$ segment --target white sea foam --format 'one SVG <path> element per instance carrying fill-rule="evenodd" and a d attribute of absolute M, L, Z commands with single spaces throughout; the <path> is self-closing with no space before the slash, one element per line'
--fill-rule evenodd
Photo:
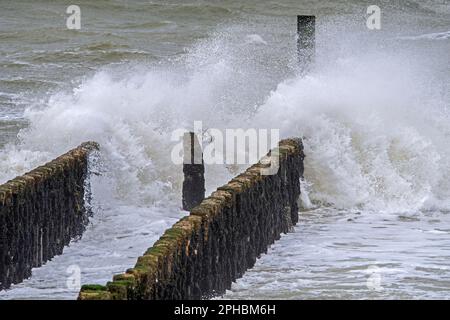
<path fill-rule="evenodd" d="M 330 286 L 342 294 L 342 274 L 354 282 L 354 274 L 347 273 L 349 265 L 357 269 L 362 258 L 366 268 L 375 260 L 389 261 L 399 256 L 408 272 L 417 261 L 427 266 L 431 260 L 435 268 L 446 263 L 445 249 L 448 241 L 435 242 L 442 233 L 413 232 L 417 230 L 447 230 L 447 220 L 438 212 L 424 223 L 421 217 L 408 220 L 410 211 L 449 210 L 450 127 L 447 65 L 444 48 L 447 41 L 429 41 L 425 49 L 421 41 L 384 41 L 378 46 L 376 36 L 384 32 L 359 35 L 360 29 L 346 30 L 347 21 L 327 24 L 321 21 L 318 27 L 316 68 L 305 78 L 295 77 L 289 64 L 295 60 L 295 34 L 278 28 L 281 20 L 278 15 L 273 22 L 251 28 L 232 27 L 231 31 L 214 35 L 187 50 L 183 57 L 150 65 L 141 62 L 135 67 L 113 66 L 88 77 L 71 92 L 61 92 L 28 109 L 25 114 L 30 127 L 20 132 L 18 145 L 8 144 L 0 153 L 0 181 L 4 181 L 28 170 L 87 140 L 97 140 L 102 148 L 103 176 L 93 178 L 95 214 L 81 241 L 72 244 L 64 253 L 33 272 L 33 277 L 9 291 L 0 293 L 2 298 L 19 297 L 75 298 L 78 290 L 65 290 L 66 268 L 75 263 L 82 268 L 82 283 L 105 283 L 113 274 L 131 267 L 137 258 L 160 234 L 184 213 L 179 209 L 180 200 L 181 168 L 172 164 L 170 158 L 172 129 L 191 128 L 195 120 L 202 120 L 205 128 L 280 128 L 283 137 L 300 135 L 304 140 L 306 157 L 302 199 L 303 209 L 313 209 L 311 221 L 300 222 L 302 229 L 287 241 L 275 244 L 287 254 L 283 260 L 272 251 L 274 261 L 278 266 L 304 267 L 314 275 L 311 279 L 300 273 L 270 272 L 264 277 L 280 282 L 275 286 L 269 285 L 266 297 L 288 288 L 303 291 L 309 283 L 325 284 L 326 288 L 311 291 L 310 296 L 328 297 Z M 222 166 L 207 166 L 205 174 L 209 192 L 234 174 Z M 337 276 L 323 282 L 324 269 Z M 405 228 L 403 221 L 416 221 L 413 228 Z M 392 239 L 378 243 L 378 252 L 372 247 L 378 239 Z M 339 247 L 349 248 L 345 260 Z M 292 31 L 293 19 L 284 26 Z M 349 291 L 360 299 L 360 290 Z M 367 223 L 353 224 L 360 219 Z M 362 246 L 354 245 L 361 238 Z M 415 291 L 407 286 L 405 292 Z"/>
<path fill-rule="evenodd" d="M 267 45 L 267 43 L 260 35 L 256 34 L 250 34 L 252 35 L 247 35 L 246 39 L 248 40 L 245 42 L 249 43 L 258 44 Z"/>
<path fill-rule="evenodd" d="M 169 140 L 173 129 L 191 127 L 195 120 L 202 120 L 205 127 L 224 128 L 248 127 L 280 128 L 283 136 L 299 136 L 304 138 L 306 158 L 305 177 L 308 183 L 309 199 L 314 203 L 339 207 L 401 212 L 429 208 L 448 208 L 450 170 L 448 137 L 450 129 L 444 83 L 428 80 L 433 72 L 418 59 L 412 59 L 407 51 L 369 52 L 352 48 L 343 55 L 319 55 L 316 70 L 304 78 L 296 77 L 283 81 L 270 93 L 266 89 L 271 76 L 265 68 L 255 68 L 258 62 L 248 60 L 249 47 L 242 47 L 242 42 L 219 35 L 199 44 L 184 59 L 165 65 L 115 70 L 109 69 L 99 72 L 71 92 L 65 92 L 52 96 L 43 108 L 30 108 L 25 114 L 31 125 L 20 133 L 20 145 L 8 145 L 0 155 L 1 179 L 5 180 L 25 171 L 83 141 L 94 140 L 101 144 L 105 167 L 105 183 L 120 200 L 129 203 L 151 204 L 180 198 L 181 169 L 170 162 L 170 151 L 174 143 Z M 213 166 L 207 168 L 209 191 L 231 176 L 225 167 Z M 322 48 L 323 52 L 334 52 L 333 48 Z"/>
<path fill-rule="evenodd" d="M 178 199 L 182 168 L 171 163 L 170 152 L 175 143 L 170 141 L 172 131 L 179 128 L 191 128 L 196 120 L 202 119 L 206 127 L 225 128 L 237 117 L 236 113 L 243 103 L 250 104 L 258 95 L 255 91 L 236 90 L 248 77 L 246 72 L 235 73 L 237 67 L 233 61 L 226 61 L 219 57 L 213 60 L 207 60 L 211 47 L 200 44 L 182 65 L 167 65 L 163 67 L 149 67 L 101 71 L 85 81 L 71 92 L 64 92 L 51 96 L 45 104 L 27 109 L 24 115 L 31 125 L 19 134 L 20 144 L 10 144 L 1 152 L 0 179 L 4 181 L 24 172 L 87 140 L 95 140 L 101 144 L 103 158 L 105 187 L 111 188 L 117 199 L 126 203 L 138 203 L 147 205 L 168 200 L 173 196 Z M 209 168 L 209 172 L 215 172 L 209 182 L 214 187 L 221 182 L 225 182 L 229 175 L 226 168 L 216 166 Z M 217 52 L 226 57 L 228 51 L 221 47 L 216 47 Z M 121 72 L 125 72 L 123 78 L 117 78 Z"/>

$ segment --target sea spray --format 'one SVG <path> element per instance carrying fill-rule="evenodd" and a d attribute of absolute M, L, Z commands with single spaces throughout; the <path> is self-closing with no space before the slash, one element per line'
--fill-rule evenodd
<path fill-rule="evenodd" d="M 302 297 L 373 297 L 355 287 L 355 273 L 379 261 L 382 271 L 390 270 L 382 285 L 387 289 L 391 275 L 400 279 L 395 284 L 403 298 L 425 291 L 427 297 L 445 297 L 445 281 L 442 276 L 448 266 L 447 216 L 438 211 L 450 208 L 448 198 L 449 77 L 448 6 L 436 5 L 434 1 L 398 1 L 382 4 L 382 30 L 368 31 L 365 24 L 365 7 L 358 1 L 321 1 L 279 3 L 269 6 L 264 1 L 248 1 L 245 5 L 224 1 L 220 4 L 232 8 L 219 15 L 214 8 L 193 4 L 187 14 L 185 4 L 145 4 L 129 1 L 125 4 L 84 3 L 86 13 L 95 19 L 80 33 L 67 32 L 53 19 L 29 19 L 41 3 L 11 4 L 5 25 L 9 27 L 2 48 L 2 100 L 1 119 L 20 118 L 23 104 L 29 106 L 23 122 L 29 127 L 20 133 L 18 143 L 6 146 L 0 153 L 0 180 L 5 180 L 41 164 L 85 140 L 97 140 L 102 146 L 102 175 L 92 177 L 94 217 L 82 240 L 65 249 L 65 253 L 32 273 L 33 277 L 9 291 L 0 293 L 1 298 L 75 298 L 78 292 L 66 288 L 67 266 L 80 265 L 82 283 L 106 283 L 114 273 L 124 273 L 164 230 L 186 213 L 180 210 L 181 168 L 170 163 L 170 135 L 173 129 L 190 128 L 194 120 L 202 120 L 207 128 L 280 128 L 283 136 L 303 136 L 306 150 L 306 172 L 302 198 L 303 208 L 316 210 L 301 213 L 301 228 L 275 244 L 285 255 L 272 255 L 281 268 L 255 269 L 256 277 L 266 279 L 268 297 L 298 290 Z M 317 62 L 311 74 L 304 78 L 295 77 L 295 15 L 306 9 L 318 13 Z M 242 168 L 230 170 L 221 166 L 207 166 L 207 193 L 225 182 Z M 71 89 L 48 94 L 42 79 Z M 254 283 L 248 287 L 251 293 L 257 293 Z M 366 277 L 363 273 L 361 284 L 365 290 Z M 16 132 L 8 127 L 5 131 L 11 136 Z M 51 15 L 60 22 L 60 15 Z M 49 40 L 53 47 L 47 50 Z"/>
<path fill-rule="evenodd" d="M 448 157 L 450 146 L 445 138 L 449 131 L 449 115 L 443 111 L 444 101 L 437 101 L 431 83 L 424 85 L 422 69 L 402 60 L 402 55 L 386 54 L 355 56 L 339 61 L 331 68 L 319 68 L 313 73 L 303 78 L 294 78 L 281 83 L 261 107 L 255 121 L 263 126 L 268 124 L 282 128 L 282 136 L 303 136 L 305 147 L 305 178 L 311 185 L 310 197 L 313 202 L 344 208 L 353 208 L 400 212 L 418 210 L 438 195 L 443 198 L 448 197 L 450 192 L 447 183 L 450 172 Z"/>
<path fill-rule="evenodd" d="M 28 170 L 64 151 L 67 147 L 86 140 L 94 140 L 100 144 L 104 166 L 103 188 L 111 191 L 106 193 L 120 202 L 147 205 L 169 201 L 179 201 L 182 175 L 180 167 L 171 162 L 170 152 L 175 143 L 170 138 L 173 131 L 182 128 L 190 130 L 195 120 L 203 120 L 206 134 L 209 128 L 252 128 L 251 117 L 258 105 L 289 69 L 277 70 L 278 76 L 268 72 L 266 65 L 261 65 L 265 52 L 261 51 L 258 59 L 252 60 L 248 55 L 256 44 L 246 42 L 247 34 L 237 37 L 228 32 L 217 32 L 214 37 L 196 44 L 184 58 L 171 60 L 154 65 L 135 65 L 106 67 L 84 81 L 71 91 L 63 91 L 49 97 L 44 104 L 28 108 L 25 113 L 29 126 L 19 133 L 19 144 L 9 144 L 1 153 L 2 158 L 0 179 L 4 181 Z M 208 168 L 207 191 L 211 191 L 233 175 L 225 166 L 214 165 Z"/>
<path fill-rule="evenodd" d="M 267 62 L 263 62 L 260 43 L 247 42 L 248 36 L 255 38 L 255 33 L 234 37 L 237 26 L 222 31 L 194 46 L 184 58 L 149 66 L 106 68 L 85 81 L 71 92 L 61 92 L 50 97 L 44 107 L 28 109 L 25 114 L 30 124 L 28 128 L 20 131 L 20 144 L 7 146 L 2 153 L 2 180 L 6 180 L 85 140 L 94 140 L 100 143 L 105 164 L 104 185 L 120 202 L 148 204 L 179 200 L 181 178 L 180 169 L 170 161 L 170 151 L 174 143 L 170 140 L 171 132 L 181 128 L 190 129 L 195 120 L 203 120 L 206 134 L 209 128 L 279 128 L 283 137 L 294 136 L 302 137 L 305 143 L 306 161 L 305 178 L 310 185 L 309 197 L 313 203 L 348 208 L 395 211 L 414 211 L 426 206 L 432 206 L 448 196 L 449 159 L 450 148 L 446 138 L 450 130 L 445 94 L 448 83 L 438 79 L 440 63 L 428 61 L 411 47 L 399 48 L 395 42 L 367 42 L 357 34 L 342 41 L 331 41 L 336 34 L 334 29 L 322 36 L 316 65 L 312 72 L 304 77 L 295 76 L 290 64 L 268 73 Z M 207 170 L 207 183 L 209 192 L 232 176 L 225 166 L 210 166 Z M 248 54 L 253 50 L 260 52 L 250 60 Z M 266 42 L 274 39 L 264 36 Z"/>

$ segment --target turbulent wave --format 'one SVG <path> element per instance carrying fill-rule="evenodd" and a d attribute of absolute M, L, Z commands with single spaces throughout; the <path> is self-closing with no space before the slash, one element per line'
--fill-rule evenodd
<path fill-rule="evenodd" d="M 170 139 L 172 131 L 179 128 L 190 128 L 195 120 L 203 120 L 205 128 L 280 128 L 283 136 L 302 136 L 305 142 L 306 162 L 305 177 L 308 195 L 313 204 L 367 210 L 405 212 L 431 208 L 448 209 L 450 204 L 445 201 L 450 196 L 449 123 L 447 87 L 448 79 L 433 79 L 433 73 L 439 65 L 424 64 L 407 50 L 361 50 L 351 47 L 337 55 L 332 47 L 320 44 L 331 55 L 319 55 L 316 67 L 307 77 L 296 77 L 288 64 L 282 69 L 264 55 L 274 43 L 270 36 L 249 33 L 239 36 L 221 33 L 191 48 L 184 58 L 153 66 L 120 67 L 104 69 L 72 91 L 52 95 L 43 105 L 26 110 L 26 117 L 31 125 L 19 134 L 20 144 L 9 144 L 0 155 L 1 179 L 5 180 L 25 171 L 83 141 L 94 140 L 101 143 L 104 161 L 103 189 L 110 190 L 114 197 L 130 204 L 152 204 L 178 197 L 181 179 L 180 168 L 171 163 L 170 151 L 174 144 Z M 221 166 L 207 167 L 207 179 L 210 190 L 228 179 L 231 173 Z"/>
<path fill-rule="evenodd" d="M 400 37 L 400 39 L 409 40 L 446 40 L 450 39 L 450 31 L 448 31 L 444 32 L 431 33 L 415 36 L 408 36 Z"/>
<path fill-rule="evenodd" d="M 450 164 L 448 160 L 450 148 L 448 137 L 450 133 L 449 116 L 445 109 L 445 101 L 435 95 L 433 84 L 424 83 L 421 72 L 412 70 L 410 65 L 399 57 L 385 56 L 381 57 L 363 56 L 339 62 L 332 69 L 320 70 L 304 78 L 297 78 L 281 83 L 261 108 L 258 117 L 261 123 L 279 124 L 285 135 L 303 136 L 305 144 L 306 161 L 305 177 L 310 184 L 310 198 L 317 203 L 331 205 L 341 208 L 355 208 L 395 212 L 413 211 L 438 205 L 439 200 L 449 199 Z M 441 202 L 441 207 L 449 206 Z"/>

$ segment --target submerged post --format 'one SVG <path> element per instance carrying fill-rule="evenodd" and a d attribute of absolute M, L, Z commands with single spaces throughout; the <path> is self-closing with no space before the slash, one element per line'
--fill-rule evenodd
<path fill-rule="evenodd" d="M 315 16 L 299 15 L 297 17 L 297 48 L 300 71 L 302 75 L 306 74 L 309 70 L 311 66 L 314 61 L 315 51 Z"/>
<path fill-rule="evenodd" d="M 184 178 L 182 190 L 182 201 L 183 209 L 189 211 L 193 208 L 201 203 L 205 196 L 205 190 L 204 167 L 203 156 L 201 146 L 194 132 L 189 132 L 184 134 L 183 141 L 183 152 L 184 150 L 183 168 Z"/>

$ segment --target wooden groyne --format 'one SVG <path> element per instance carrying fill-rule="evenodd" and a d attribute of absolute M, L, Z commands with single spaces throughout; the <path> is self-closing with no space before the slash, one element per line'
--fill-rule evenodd
<path fill-rule="evenodd" d="M 40 266 L 53 257 L 62 253 L 64 247 L 74 238 L 81 235 L 88 221 L 88 211 L 85 206 L 86 179 L 88 174 L 88 157 L 90 152 L 99 148 L 95 142 L 87 142 L 48 163 L 12 180 L 0 186 L 0 289 L 6 289 L 12 284 L 18 283 L 31 276 L 31 269 Z"/>
<path fill-rule="evenodd" d="M 252 267 L 260 255 L 266 252 L 269 245 L 279 238 L 281 233 L 286 232 L 298 221 L 298 207 L 297 203 L 300 193 L 300 179 L 303 173 L 303 147 L 300 139 L 287 139 L 280 142 L 277 152 L 279 156 L 279 168 L 275 175 L 262 175 L 260 171 L 270 166 L 267 160 L 269 156 L 252 166 L 225 185 L 219 188 L 197 206 L 191 210 L 189 215 L 181 219 L 163 234 L 160 239 L 139 258 L 135 266 L 124 273 L 114 276 L 113 281 L 104 285 L 83 285 L 79 295 L 80 300 L 108 299 L 200 299 L 223 293 L 231 287 L 232 282 L 242 276 L 246 270 Z"/>

